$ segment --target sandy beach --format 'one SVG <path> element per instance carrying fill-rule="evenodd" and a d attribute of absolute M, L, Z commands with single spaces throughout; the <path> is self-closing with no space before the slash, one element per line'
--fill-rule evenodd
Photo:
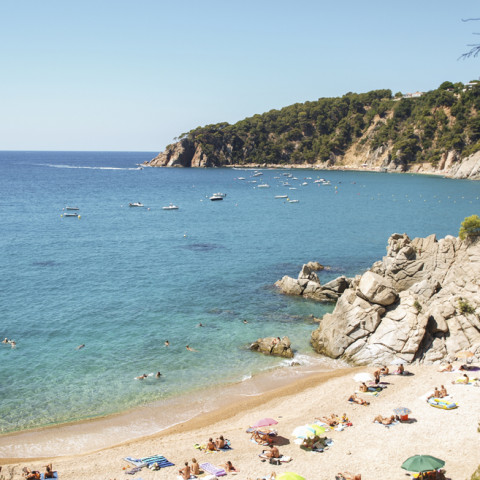
<path fill-rule="evenodd" d="M 208 462 L 219 467 L 229 459 L 240 472 L 226 477 L 255 480 L 276 472 L 293 471 L 309 479 L 334 479 L 338 472 L 362 473 L 362 480 L 383 478 L 386 471 L 389 479 L 408 479 L 408 472 L 400 468 L 404 460 L 415 454 L 428 454 L 445 460 L 447 478 L 463 480 L 470 477 L 479 464 L 478 449 L 480 435 L 477 431 L 480 411 L 480 388 L 470 385 L 451 384 L 461 373 L 440 373 L 437 366 L 408 366 L 411 376 L 389 375 L 381 378 L 386 382 L 386 387 L 377 397 L 363 394 L 363 398 L 370 402 L 369 406 L 351 404 L 346 399 L 359 387 L 352 377 L 360 371 L 373 372 L 373 367 L 340 370 L 313 375 L 260 396 L 249 397 L 221 409 L 200 416 L 151 436 L 109 448 L 76 456 L 38 459 L 0 459 L 4 479 L 21 479 L 23 466 L 44 471 L 44 466 L 51 461 L 61 479 L 122 479 L 126 478 L 159 479 L 175 479 L 184 462 L 196 458 L 199 463 Z M 334 443 L 322 453 L 302 450 L 294 441 L 293 428 L 332 413 L 339 415 L 346 414 L 353 425 L 341 431 L 328 430 L 325 434 Z M 263 417 L 272 417 L 278 421 L 276 443 L 281 453 L 293 459 L 276 467 L 261 459 L 259 455 L 265 447 L 253 443 L 245 429 Z M 134 466 L 123 459 L 128 456 L 137 458 L 160 454 L 176 465 L 155 471 L 144 468 L 134 475 L 125 475 L 126 470 Z M 432 407 L 425 400 L 425 394 L 443 384 L 459 408 L 448 411 Z M 412 411 L 409 422 L 387 427 L 372 421 L 376 415 L 390 416 L 396 407 L 407 407 Z M 210 453 L 203 452 L 195 448 L 196 443 L 204 444 L 210 437 L 217 438 L 220 434 L 231 441 L 232 450 Z M 472 371 L 470 377 L 480 376 L 480 372 Z"/>

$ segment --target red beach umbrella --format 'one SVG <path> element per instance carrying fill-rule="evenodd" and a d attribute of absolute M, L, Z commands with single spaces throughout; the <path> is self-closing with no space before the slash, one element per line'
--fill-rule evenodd
<path fill-rule="evenodd" d="M 252 425 L 253 428 L 257 428 L 267 426 L 278 424 L 279 423 L 275 420 L 271 418 L 264 418 L 254 423 L 256 424 Z"/>

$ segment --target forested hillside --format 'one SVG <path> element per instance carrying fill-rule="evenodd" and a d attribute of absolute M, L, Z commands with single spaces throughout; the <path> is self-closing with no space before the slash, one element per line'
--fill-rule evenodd
<path fill-rule="evenodd" d="M 358 164 L 366 162 L 406 172 L 415 163 L 430 163 L 435 167 L 448 153 L 457 158 L 464 158 L 480 149 L 480 82 L 473 81 L 468 84 L 445 82 L 437 89 L 412 98 L 398 93 L 393 96 L 391 90 L 377 90 L 362 94 L 348 93 L 338 98 L 322 98 L 255 115 L 233 124 L 221 123 L 197 128 L 181 135 L 178 142 L 171 145 L 150 164 L 157 166 L 213 166 L 254 164 L 261 165 L 313 164 L 329 167 L 340 166 L 348 161 Z"/>

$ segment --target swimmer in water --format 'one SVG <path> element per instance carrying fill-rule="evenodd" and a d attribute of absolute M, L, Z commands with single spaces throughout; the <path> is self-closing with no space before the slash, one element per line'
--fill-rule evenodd
<path fill-rule="evenodd" d="M 204 326 L 201 322 L 200 324 L 199 322 L 198 327 L 203 327 Z"/>
<path fill-rule="evenodd" d="M 160 378 L 161 377 L 161 373 L 158 371 L 155 376 L 156 378 Z"/>
<path fill-rule="evenodd" d="M 188 345 L 187 344 L 186 349 L 189 351 L 195 352 L 198 350 L 193 349 Z"/>
<path fill-rule="evenodd" d="M 141 375 L 137 377 L 135 377 L 135 379 L 142 380 L 148 377 L 148 375 L 146 374 L 142 374 L 144 375 Z"/>
<path fill-rule="evenodd" d="M 85 347 L 85 344 L 82 344 L 78 346 L 77 349 L 77 350 L 81 349 Z"/>
<path fill-rule="evenodd" d="M 165 346 L 169 346 L 170 344 L 168 340 L 167 339 L 164 343 Z"/>

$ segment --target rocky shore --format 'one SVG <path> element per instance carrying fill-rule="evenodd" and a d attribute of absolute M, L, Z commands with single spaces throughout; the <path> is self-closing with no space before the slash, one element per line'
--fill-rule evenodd
<path fill-rule="evenodd" d="M 250 163 L 238 164 L 233 162 L 230 157 L 232 145 L 224 145 L 215 156 L 209 155 L 204 151 L 201 144 L 185 138 L 169 146 L 150 161 L 144 163 L 145 166 L 156 167 L 191 167 L 195 168 L 214 167 L 261 168 L 296 168 L 330 170 L 351 170 L 439 175 L 450 178 L 480 180 L 480 151 L 466 157 L 461 157 L 455 150 L 444 152 L 438 163 L 414 163 L 407 165 L 393 161 L 391 148 L 383 146 L 375 149 L 355 143 L 346 151 L 345 155 L 336 157 L 334 162 L 291 164 L 274 164 L 268 163 L 254 164 Z"/>
<path fill-rule="evenodd" d="M 333 358 L 340 358 L 357 365 L 380 364 L 398 361 L 425 363 L 435 363 L 441 361 L 453 361 L 461 351 L 470 351 L 478 360 L 480 356 L 480 242 L 463 241 L 450 235 L 437 241 L 435 235 L 411 240 L 406 234 L 394 234 L 388 239 L 387 254 L 382 260 L 375 263 L 367 272 L 352 279 L 340 278 L 323 286 L 304 265 L 298 279 L 284 278 L 275 284 L 283 293 L 306 296 L 322 301 L 332 301 L 337 294 L 338 298 L 334 311 L 321 319 L 318 328 L 312 333 L 311 344 L 316 351 Z"/>

